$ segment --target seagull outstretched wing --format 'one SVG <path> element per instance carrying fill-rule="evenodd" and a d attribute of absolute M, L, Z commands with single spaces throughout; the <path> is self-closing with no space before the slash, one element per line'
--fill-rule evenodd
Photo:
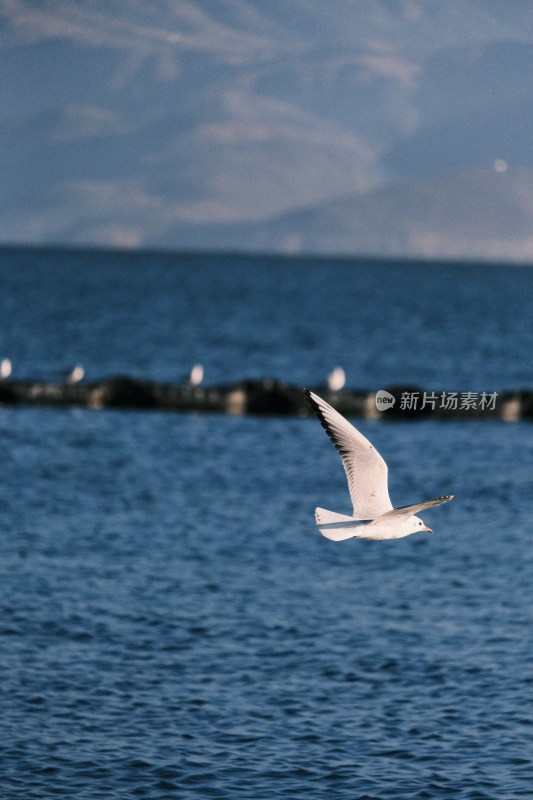
<path fill-rule="evenodd" d="M 399 518 L 407 518 L 416 514 L 425 509 L 437 506 L 453 499 L 455 495 L 446 495 L 448 496 L 443 496 L 430 500 L 407 506 L 399 507 L 387 512 L 384 516 L 388 518 L 396 517 Z"/>
<path fill-rule="evenodd" d="M 340 414 L 320 397 L 306 388 L 304 393 L 324 429 L 340 454 L 347 477 L 354 516 L 360 519 L 373 519 L 393 510 L 388 491 L 388 471 L 386 463 L 373 445 Z"/>

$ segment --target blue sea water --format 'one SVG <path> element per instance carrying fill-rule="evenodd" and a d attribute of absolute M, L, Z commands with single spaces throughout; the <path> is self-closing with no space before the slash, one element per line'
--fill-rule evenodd
<path fill-rule="evenodd" d="M 397 800 L 428 798 L 515 800 L 533 797 L 531 588 L 533 559 L 533 424 L 526 422 L 356 421 L 388 461 L 392 500 L 399 505 L 449 492 L 457 499 L 422 516 L 435 532 L 391 542 L 330 542 L 316 533 L 314 505 L 350 512 L 341 462 L 316 419 L 0 407 L 0 520 L 0 798 L 167 798 Z M 303 385 L 319 385 L 333 366 L 344 365 L 350 386 L 375 388 L 396 383 L 459 391 L 498 391 L 532 385 L 533 271 L 527 268 L 178 255 L 6 249 L 0 252 L 0 357 L 10 356 L 17 377 L 53 377 L 81 361 L 90 379 L 118 373 L 171 381 L 182 379 L 197 360 L 204 364 L 208 384 L 269 375 Z"/>

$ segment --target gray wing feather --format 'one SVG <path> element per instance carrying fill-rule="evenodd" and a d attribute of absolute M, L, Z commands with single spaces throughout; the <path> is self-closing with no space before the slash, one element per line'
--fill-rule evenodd
<path fill-rule="evenodd" d="M 443 496 L 431 500 L 425 501 L 412 505 L 397 508 L 390 511 L 383 515 L 388 518 L 392 517 L 405 518 L 416 514 L 425 509 L 434 507 L 454 499 L 454 495 L 449 495 Z"/>

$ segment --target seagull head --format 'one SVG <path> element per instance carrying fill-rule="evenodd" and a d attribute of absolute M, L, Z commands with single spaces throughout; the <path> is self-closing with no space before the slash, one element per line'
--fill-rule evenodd
<path fill-rule="evenodd" d="M 420 518 L 416 516 L 409 517 L 409 522 L 411 533 L 422 532 L 432 533 L 432 530 L 428 527 L 425 524 Z"/>

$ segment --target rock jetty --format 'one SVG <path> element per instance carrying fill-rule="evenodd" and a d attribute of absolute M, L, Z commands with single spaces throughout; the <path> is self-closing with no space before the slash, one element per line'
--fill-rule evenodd
<path fill-rule="evenodd" d="M 153 382 L 119 374 L 99 381 L 55 382 L 4 379 L 0 383 L 0 405 L 29 405 L 63 407 L 84 407 L 92 409 L 132 409 L 264 415 L 292 415 L 307 416 L 310 412 L 301 388 L 272 378 L 243 380 L 232 384 L 213 386 L 181 385 Z M 463 392 L 430 391 L 414 386 L 391 386 L 378 391 L 352 390 L 333 391 L 324 385 L 313 389 L 345 416 L 378 419 L 412 420 L 425 418 L 517 421 L 521 419 L 533 419 L 533 391 L 521 390 L 499 394 Z"/>

